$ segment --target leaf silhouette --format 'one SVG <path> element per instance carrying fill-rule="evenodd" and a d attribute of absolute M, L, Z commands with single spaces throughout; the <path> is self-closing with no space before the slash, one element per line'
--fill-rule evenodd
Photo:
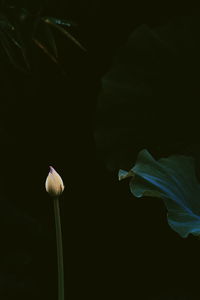
<path fill-rule="evenodd" d="M 58 62 L 56 58 L 50 53 L 46 46 L 43 45 L 42 42 L 35 38 L 33 40 L 36 45 L 43 51 L 44 51 L 44 53 L 48 55 L 51 60 L 57 64 Z"/>
<path fill-rule="evenodd" d="M 55 21 L 48 17 L 44 17 L 46 18 L 43 18 L 44 22 L 45 22 L 50 25 L 57 29 L 59 31 L 66 36 L 71 40 L 78 46 L 83 50 L 86 51 L 86 50 L 80 43 L 77 39 L 72 36 L 69 32 L 59 25 L 58 26 L 57 21 Z"/>
<path fill-rule="evenodd" d="M 50 27 L 45 23 L 44 26 L 45 27 L 46 39 L 49 45 L 50 46 L 55 57 L 58 57 L 58 53 L 56 44 L 55 39 Z"/>
<path fill-rule="evenodd" d="M 47 23 L 43 22 L 43 20 L 41 19 L 37 22 L 37 26 L 34 31 L 34 35 L 33 38 L 34 42 L 39 40 L 40 42 L 46 50 L 45 49 L 46 55 L 48 51 L 48 53 L 51 53 L 51 57 L 52 56 L 56 58 L 58 57 L 58 54 L 57 47 L 53 33 L 51 29 Z M 38 46 L 40 47 L 39 44 Z"/>
<path fill-rule="evenodd" d="M 29 64 L 26 53 L 25 45 L 21 37 L 21 35 L 18 27 L 16 23 L 17 22 L 12 21 L 12 24 L 5 15 L 1 14 L 0 15 L 0 26 L 1 32 L 2 46 L 5 52 L 13 65 L 18 65 L 18 68 L 23 69 L 17 61 L 17 58 L 14 59 L 16 49 L 14 48 L 17 47 L 20 51 L 22 56 L 27 67 L 28 68 L 30 67 Z M 12 47 L 12 43 L 13 45 L 14 47 Z"/>
<path fill-rule="evenodd" d="M 78 25 L 74 22 L 70 20 L 58 19 L 59 18 L 49 17 L 43 17 L 44 20 L 47 19 L 51 22 L 58 25 L 61 25 L 69 27 L 73 26 L 77 26 Z"/>
<path fill-rule="evenodd" d="M 15 52 L 12 47 L 8 38 L 1 30 L 0 33 L 0 39 L 1 45 L 6 54 L 10 61 L 15 67 L 24 72 L 26 72 L 26 71 L 18 62 L 16 57 Z"/>
<path fill-rule="evenodd" d="M 168 212 L 168 222 L 172 229 L 176 231 L 181 237 L 186 238 L 190 233 L 196 236 L 200 236 L 200 185 L 197 180 L 195 172 L 194 158 L 181 155 L 173 155 L 167 158 L 163 158 L 157 161 L 156 161 L 146 149 L 145 149 L 141 151 L 140 150 L 135 166 L 128 172 L 121 170 L 119 172 L 119 180 L 129 177 L 131 177 L 130 185 L 130 189 L 133 195 L 138 198 L 146 196 L 158 197 L 163 199 Z"/>
<path fill-rule="evenodd" d="M 83 46 L 67 31 L 62 27 L 69 27 L 77 25 L 71 21 L 48 16 L 50 17 L 42 17 L 43 7 L 42 3 L 36 5 L 37 7 L 32 10 L 9 3 L 3 0 L 0 4 L 3 12 L 0 13 L 0 43 L 3 51 L 14 66 L 21 70 L 25 71 L 23 64 L 25 64 L 26 68 L 30 70 L 30 65 L 28 57 L 32 50 L 31 47 L 31 43 L 33 43 L 43 51 L 54 63 L 58 64 L 58 53 L 56 40 L 54 36 L 53 28 L 65 35 L 81 48 L 85 50 Z"/>

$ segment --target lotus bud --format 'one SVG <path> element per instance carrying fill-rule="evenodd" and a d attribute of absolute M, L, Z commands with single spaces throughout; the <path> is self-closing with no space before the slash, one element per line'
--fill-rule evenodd
<path fill-rule="evenodd" d="M 45 186 L 46 190 L 50 195 L 50 196 L 55 197 L 59 197 L 62 193 L 64 190 L 64 185 L 62 179 L 58 173 L 56 172 L 54 168 L 50 166 L 50 170 L 46 180 Z"/>

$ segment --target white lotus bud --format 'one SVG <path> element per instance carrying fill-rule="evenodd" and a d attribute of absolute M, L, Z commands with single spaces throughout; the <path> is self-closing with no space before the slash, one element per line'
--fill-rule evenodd
<path fill-rule="evenodd" d="M 50 166 L 50 170 L 46 180 L 45 186 L 46 190 L 50 195 L 50 196 L 55 197 L 59 197 L 62 193 L 64 190 L 64 185 L 62 179 L 59 174 L 55 171 L 53 167 Z"/>

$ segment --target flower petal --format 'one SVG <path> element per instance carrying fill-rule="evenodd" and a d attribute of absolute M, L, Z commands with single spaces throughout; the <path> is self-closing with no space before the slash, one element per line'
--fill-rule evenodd
<path fill-rule="evenodd" d="M 46 180 L 45 185 L 46 190 L 51 196 L 56 197 L 60 196 L 64 190 L 64 185 L 62 179 L 58 173 L 56 172 L 54 168 L 50 166 L 50 170 Z"/>

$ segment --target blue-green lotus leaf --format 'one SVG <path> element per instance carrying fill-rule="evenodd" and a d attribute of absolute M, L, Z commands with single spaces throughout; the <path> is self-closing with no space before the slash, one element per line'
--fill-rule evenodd
<path fill-rule="evenodd" d="M 195 172 L 194 158 L 181 155 L 174 155 L 167 158 L 163 158 L 156 161 L 148 151 L 145 149 L 141 151 L 140 150 L 135 166 L 128 172 L 121 170 L 119 172 L 119 180 L 129 177 L 131 177 L 130 186 L 131 191 L 134 196 L 137 197 L 149 196 L 162 198 L 166 206 L 168 213 L 168 222 L 172 229 L 176 231 L 181 237 L 186 238 L 190 233 L 196 236 L 200 235 L 200 185 L 197 180 Z"/>

